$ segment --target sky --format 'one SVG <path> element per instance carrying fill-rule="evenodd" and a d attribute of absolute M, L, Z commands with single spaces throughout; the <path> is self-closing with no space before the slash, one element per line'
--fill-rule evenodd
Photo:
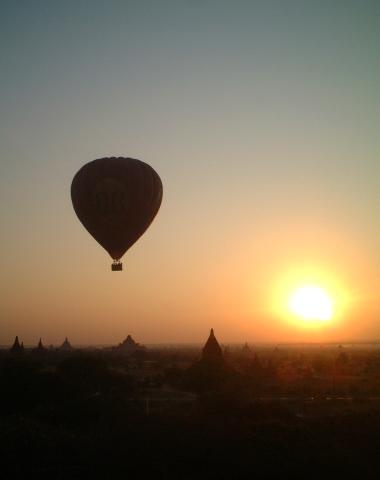
<path fill-rule="evenodd" d="M 117 344 L 130 333 L 141 344 L 203 342 L 212 326 L 220 342 L 342 341 L 380 340 L 380 136 L 380 3 L 376 0 L 261 0 L 198 0 L 124 1 L 108 0 L 24 1 L 0 1 L 0 213 L 1 217 L 0 344 L 11 344 L 15 335 L 31 346 L 41 337 L 46 344 L 60 344 L 67 335 L 73 344 Z M 83 228 L 73 212 L 69 188 L 76 171 L 90 160 L 108 156 L 126 156 L 146 161 L 159 173 L 165 189 L 161 209 L 150 228 L 123 258 L 124 272 L 110 272 L 110 257 Z M 306 282 L 326 288 L 334 301 L 335 317 L 325 325 L 311 328 L 290 319 L 283 304 L 293 288 Z"/>

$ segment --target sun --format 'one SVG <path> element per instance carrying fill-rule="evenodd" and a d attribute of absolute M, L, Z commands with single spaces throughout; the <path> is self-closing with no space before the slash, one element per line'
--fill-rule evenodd
<path fill-rule="evenodd" d="M 333 303 L 331 298 L 327 292 L 321 287 L 314 285 L 305 285 L 296 289 L 291 295 L 289 299 L 289 310 L 299 318 L 308 322 L 322 322 L 330 320 L 333 316 Z"/>

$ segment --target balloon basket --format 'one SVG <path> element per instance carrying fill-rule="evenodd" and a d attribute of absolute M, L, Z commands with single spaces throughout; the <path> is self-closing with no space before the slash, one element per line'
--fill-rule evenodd
<path fill-rule="evenodd" d="M 122 263 L 119 261 L 114 261 L 111 267 L 112 271 L 122 271 Z"/>

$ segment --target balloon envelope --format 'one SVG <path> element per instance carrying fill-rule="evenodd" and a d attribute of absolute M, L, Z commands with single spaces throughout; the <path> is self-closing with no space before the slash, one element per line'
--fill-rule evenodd
<path fill-rule="evenodd" d="M 158 211 L 162 200 L 162 183 L 160 178 L 153 168 L 139 160 L 121 157 L 100 158 L 85 164 L 74 176 L 71 187 L 71 196 L 74 209 L 80 221 L 88 231 L 107 251 L 114 260 L 119 260 L 124 254 L 148 228 Z"/>

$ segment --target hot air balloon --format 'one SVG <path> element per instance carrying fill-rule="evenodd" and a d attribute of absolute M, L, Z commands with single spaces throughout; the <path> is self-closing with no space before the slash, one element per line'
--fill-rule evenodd
<path fill-rule="evenodd" d="M 160 177 L 151 166 L 137 159 L 118 157 L 111 157 L 93 160 L 82 167 L 74 176 L 71 186 L 71 196 L 74 209 L 81 223 L 113 259 L 112 270 L 117 271 L 122 270 L 121 258 L 124 254 L 148 228 L 159 210 L 162 199 L 162 183 Z"/>

